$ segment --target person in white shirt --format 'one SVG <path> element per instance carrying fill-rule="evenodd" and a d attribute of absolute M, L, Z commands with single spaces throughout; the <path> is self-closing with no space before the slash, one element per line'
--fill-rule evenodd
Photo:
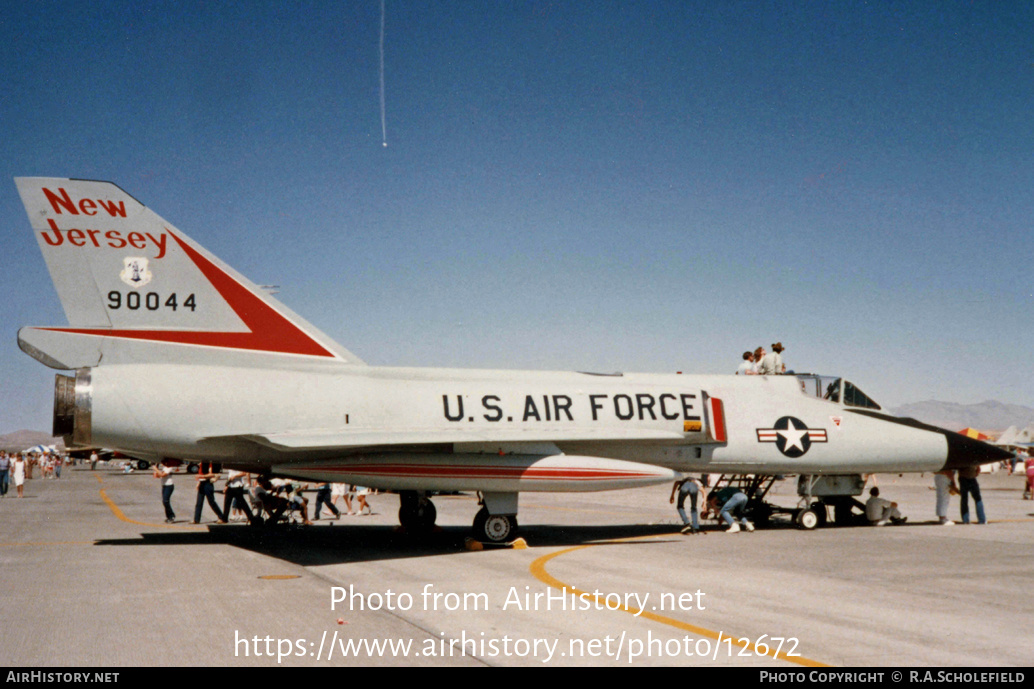
<path fill-rule="evenodd" d="M 229 470 L 227 482 L 224 488 L 223 516 L 226 520 L 230 520 L 232 508 L 241 511 L 250 523 L 255 523 L 255 518 L 245 497 L 245 481 L 247 477 L 247 473 L 237 470 Z"/>
<path fill-rule="evenodd" d="M 24 497 L 24 483 L 26 476 L 26 463 L 22 455 L 19 453 L 14 455 L 14 459 L 11 465 L 10 470 L 11 476 L 16 487 L 18 498 Z"/>
<path fill-rule="evenodd" d="M 743 353 L 743 361 L 739 366 L 736 372 L 737 375 L 755 375 L 757 372 L 753 353 L 749 351 Z"/>
<path fill-rule="evenodd" d="M 153 476 L 160 480 L 162 489 L 162 502 L 166 516 L 166 523 L 173 523 L 175 520 L 175 514 L 171 506 L 171 496 L 174 490 L 172 473 L 172 468 L 160 462 L 154 469 Z"/>
<path fill-rule="evenodd" d="M 768 375 L 781 374 L 785 373 L 785 365 L 782 360 L 781 353 L 784 349 L 781 342 L 777 342 L 772 345 L 773 351 L 763 356 L 758 367 L 758 373 L 762 375 Z"/>

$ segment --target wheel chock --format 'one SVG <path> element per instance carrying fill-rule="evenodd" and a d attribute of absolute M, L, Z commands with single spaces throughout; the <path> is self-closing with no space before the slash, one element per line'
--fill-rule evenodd
<path fill-rule="evenodd" d="M 469 551 L 481 551 L 486 549 L 486 547 L 499 548 L 508 548 L 517 550 L 522 549 L 526 549 L 529 547 L 525 539 L 520 537 L 510 542 L 497 543 L 485 542 L 479 541 L 470 537 L 466 537 L 464 545 L 465 549 Z"/>

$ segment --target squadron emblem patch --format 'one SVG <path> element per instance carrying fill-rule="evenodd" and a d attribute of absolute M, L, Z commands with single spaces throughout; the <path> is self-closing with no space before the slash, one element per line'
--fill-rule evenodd
<path fill-rule="evenodd" d="M 123 282 L 133 288 L 139 288 L 149 283 L 152 279 L 153 275 L 148 268 L 148 259 L 141 257 L 127 257 L 123 259 L 124 265 L 124 269 L 120 272 L 119 276 Z"/>

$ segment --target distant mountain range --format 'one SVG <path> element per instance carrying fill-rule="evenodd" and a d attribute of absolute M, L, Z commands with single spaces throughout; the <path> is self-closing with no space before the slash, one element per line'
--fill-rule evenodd
<path fill-rule="evenodd" d="M 49 433 L 29 430 L 20 430 L 4 435 L 0 435 L 0 450 L 11 452 L 18 452 L 39 444 L 46 445 L 56 445 L 59 450 L 64 448 L 63 440 L 60 438 L 54 438 Z"/>
<path fill-rule="evenodd" d="M 1034 408 L 991 401 L 966 405 L 931 400 L 909 404 L 886 410 L 895 415 L 914 418 L 926 423 L 957 431 L 969 427 L 988 432 L 1001 432 L 1011 426 L 1015 426 L 1020 429 L 1034 425 Z"/>

